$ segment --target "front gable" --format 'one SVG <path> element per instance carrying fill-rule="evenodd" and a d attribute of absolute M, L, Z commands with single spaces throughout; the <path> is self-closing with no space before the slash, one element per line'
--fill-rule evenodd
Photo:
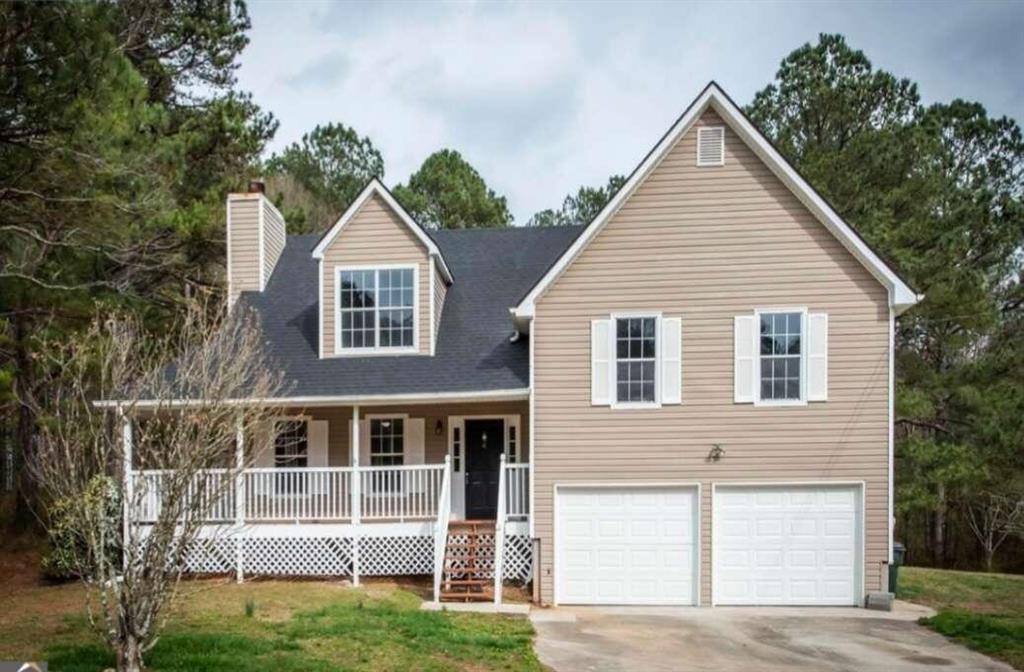
<path fill-rule="evenodd" d="M 728 181 L 715 181 L 715 171 L 729 172 L 729 153 L 742 152 L 745 159 L 740 167 L 752 172 L 766 174 L 757 178 L 763 184 L 779 187 L 788 194 L 778 196 L 797 204 L 797 209 L 814 219 L 813 225 L 830 234 L 853 260 L 886 289 L 889 307 L 897 314 L 915 304 L 920 298 L 867 244 L 832 208 L 777 151 L 724 92 L 712 81 L 647 155 L 622 187 L 571 246 L 511 311 L 520 329 L 528 330 L 537 302 L 581 256 L 606 227 L 643 192 L 657 191 L 660 186 L 667 198 L 690 199 L 713 208 L 725 205 L 736 205 Z M 692 175 L 701 177 L 691 185 L 668 184 L 659 176 L 667 173 L 664 164 L 674 165 L 674 161 L 698 171 Z M 724 164 L 720 165 L 713 151 L 710 161 L 701 161 L 696 146 L 712 147 L 722 137 L 718 129 L 724 130 Z M 666 211 L 656 204 L 647 216 L 656 218 Z M 680 154 L 681 144 L 687 147 L 685 157 Z M 713 130 L 705 137 L 700 128 Z"/>
<path fill-rule="evenodd" d="M 435 351 L 437 327 L 444 290 L 437 287 L 451 282 L 450 272 L 434 242 L 409 216 L 378 181 L 373 180 L 338 221 L 318 243 L 312 254 L 318 262 L 319 302 L 319 357 L 407 354 L 431 355 Z M 371 279 L 374 289 L 376 307 L 400 305 L 412 311 L 412 341 L 396 347 L 381 347 L 396 333 L 382 334 L 379 317 L 371 311 L 345 317 L 339 299 L 340 287 L 355 273 Z M 359 319 L 359 344 L 370 338 L 376 344 L 371 347 L 349 347 L 353 341 L 352 319 Z"/>

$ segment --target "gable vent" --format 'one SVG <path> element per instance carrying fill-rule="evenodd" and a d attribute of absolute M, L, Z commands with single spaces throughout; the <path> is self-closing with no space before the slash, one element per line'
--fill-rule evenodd
<path fill-rule="evenodd" d="M 699 127 L 697 131 L 697 166 L 719 166 L 724 165 L 724 127 Z"/>

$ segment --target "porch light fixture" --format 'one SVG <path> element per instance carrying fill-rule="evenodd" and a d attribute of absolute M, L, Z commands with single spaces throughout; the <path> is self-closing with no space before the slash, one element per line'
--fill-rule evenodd
<path fill-rule="evenodd" d="M 434 429 L 434 434 L 437 436 L 441 436 L 443 433 L 443 423 L 441 419 L 437 419 Z"/>

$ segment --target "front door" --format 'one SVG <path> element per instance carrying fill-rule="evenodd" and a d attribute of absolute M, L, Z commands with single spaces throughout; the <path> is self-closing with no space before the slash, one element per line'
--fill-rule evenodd
<path fill-rule="evenodd" d="M 465 493 L 466 519 L 489 520 L 496 517 L 499 475 L 500 456 L 504 449 L 504 421 L 500 419 L 491 420 L 465 420 L 465 458 L 466 462 L 465 479 Z"/>

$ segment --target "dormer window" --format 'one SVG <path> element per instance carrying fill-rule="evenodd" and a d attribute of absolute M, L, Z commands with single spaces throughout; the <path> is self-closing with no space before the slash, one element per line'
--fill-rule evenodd
<path fill-rule="evenodd" d="M 417 350 L 416 324 L 417 269 L 415 265 L 402 266 L 342 267 L 337 268 L 336 283 L 337 308 L 336 313 L 336 351 L 340 353 L 359 354 L 410 352 Z"/>

